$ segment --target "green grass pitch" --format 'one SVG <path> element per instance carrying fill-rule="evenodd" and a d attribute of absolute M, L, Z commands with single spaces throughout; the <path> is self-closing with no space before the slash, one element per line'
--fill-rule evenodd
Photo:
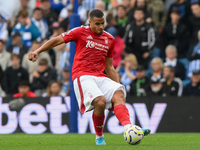
<path fill-rule="evenodd" d="M 57 135 L 48 133 L 44 134 L 34 135 L 30 135 L 22 133 L 16 133 L 14 134 L 4 135 L 0 135 L 0 150 L 196 150 L 200 149 L 200 133 L 158 133 L 145 136 L 143 140 L 140 144 L 136 145 L 130 145 L 125 142 L 122 134 L 116 134 L 118 135 L 106 133 L 104 134 L 107 145 L 105 146 L 95 146 L 95 134 L 73 134 Z"/>

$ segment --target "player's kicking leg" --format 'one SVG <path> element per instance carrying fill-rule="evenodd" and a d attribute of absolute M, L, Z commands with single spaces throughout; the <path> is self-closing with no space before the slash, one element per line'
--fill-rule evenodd
<path fill-rule="evenodd" d="M 104 142 L 103 129 L 105 116 L 104 113 L 106 104 L 106 100 L 105 100 L 104 96 L 100 96 L 96 98 L 95 98 L 92 103 L 93 107 L 94 105 L 93 117 L 92 115 L 95 130 L 96 134 L 96 145 L 106 145 L 105 140 Z"/>
<path fill-rule="evenodd" d="M 129 114 L 128 110 L 125 105 L 125 99 L 124 94 L 122 90 L 119 90 L 115 92 L 112 98 L 112 102 L 114 103 L 114 111 L 115 115 L 119 121 L 123 126 L 125 130 L 131 127 L 132 125 L 130 121 Z M 152 131 L 149 129 L 144 129 L 143 127 L 142 131 L 143 130 L 145 136 L 149 134 Z"/>

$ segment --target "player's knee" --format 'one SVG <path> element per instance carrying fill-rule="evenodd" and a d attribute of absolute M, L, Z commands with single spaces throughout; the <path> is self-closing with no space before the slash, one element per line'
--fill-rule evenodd
<path fill-rule="evenodd" d="M 95 103 L 96 106 L 94 106 L 100 109 L 105 109 L 106 103 L 106 101 L 104 97 L 100 97 L 102 98 L 98 98 L 98 99 Z"/>
<path fill-rule="evenodd" d="M 112 101 L 114 103 L 116 103 L 125 104 L 126 100 L 124 96 L 124 95 L 123 91 L 116 91 L 113 96 Z"/>

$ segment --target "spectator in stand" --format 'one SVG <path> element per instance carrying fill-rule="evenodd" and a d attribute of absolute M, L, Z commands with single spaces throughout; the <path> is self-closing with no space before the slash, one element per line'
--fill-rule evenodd
<path fill-rule="evenodd" d="M 128 13 L 128 19 L 127 23 L 132 23 L 130 22 L 135 21 L 134 14 L 135 9 L 142 9 L 144 13 L 144 20 L 146 20 L 146 22 L 151 23 L 152 21 L 152 17 L 151 13 L 147 10 L 147 1 L 145 0 L 136 0 L 135 5 L 135 7 L 131 9 Z"/>
<path fill-rule="evenodd" d="M 38 63 L 40 59 L 46 59 L 48 62 L 48 66 L 52 67 L 52 64 L 51 59 L 48 53 L 46 52 L 40 53 L 42 54 L 38 57 L 38 61 L 37 61 L 33 63 L 26 58 L 28 58 L 28 54 L 33 51 L 40 47 L 41 44 L 39 42 L 35 41 L 34 41 L 31 48 L 28 53 L 25 54 L 22 61 L 22 67 L 26 69 L 28 71 L 29 75 L 29 80 L 31 84 L 33 80 L 33 75 L 32 75 L 34 71 L 37 71 Z"/>
<path fill-rule="evenodd" d="M 56 61 L 55 68 L 57 72 L 57 80 L 60 80 L 61 76 L 61 73 L 64 67 L 65 66 L 69 66 L 70 64 L 69 60 L 70 54 L 69 47 L 69 43 L 65 44 L 63 44 L 56 46 L 58 47 L 53 48 L 56 54 Z"/>
<path fill-rule="evenodd" d="M 42 97 L 48 97 L 55 96 L 59 96 L 63 97 L 67 95 L 61 91 L 61 87 L 59 83 L 55 81 L 50 81 L 47 87 L 47 92 L 42 95 Z"/>
<path fill-rule="evenodd" d="M 2 83 L 4 72 L 1 67 L 1 64 L 0 67 L 0 86 Z"/>
<path fill-rule="evenodd" d="M 3 71 L 5 71 L 7 67 L 8 68 L 10 65 L 11 67 L 10 57 L 10 53 L 6 51 L 8 50 L 5 49 L 5 44 L 4 40 L 1 40 L 0 38 L 0 65 Z"/>
<path fill-rule="evenodd" d="M 98 9 L 101 10 L 104 14 L 105 17 L 107 16 L 107 11 L 105 11 L 105 4 L 104 1 L 97 1 L 95 2 L 95 9 Z M 89 25 L 89 16 L 88 17 L 85 23 L 85 25 Z M 105 22 L 105 27 L 107 25 L 107 22 Z M 89 15 L 89 14 L 88 14 Z"/>
<path fill-rule="evenodd" d="M 122 3 L 121 4 L 125 6 L 126 10 L 126 13 L 129 14 L 131 9 L 134 7 L 131 5 L 131 0 L 122 0 Z"/>
<path fill-rule="evenodd" d="M 30 17 L 29 19 L 28 14 L 25 10 L 21 10 L 18 15 L 18 22 L 12 30 L 11 36 L 12 35 L 16 32 L 19 32 L 21 34 L 22 38 L 22 43 L 29 48 L 30 48 L 32 44 L 32 40 L 33 41 L 39 37 L 40 35 L 40 33 L 38 29 L 35 25 L 35 24 L 31 22 Z"/>
<path fill-rule="evenodd" d="M 107 32 L 111 34 L 115 39 L 115 45 L 113 55 L 113 65 L 115 68 L 119 65 L 121 61 L 124 48 L 125 44 L 123 39 L 119 36 L 117 35 L 117 31 L 115 27 L 109 27 L 107 30 Z"/>
<path fill-rule="evenodd" d="M 64 15 L 62 14 L 64 16 L 61 17 L 59 17 L 58 21 L 59 21 L 61 25 L 64 29 L 64 31 L 65 31 L 69 30 L 69 26 L 70 16 L 73 12 L 74 8 L 73 4 L 70 4 L 66 6 L 66 7 L 68 14 L 65 18 Z"/>
<path fill-rule="evenodd" d="M 196 39 L 197 35 L 197 34 L 200 29 L 200 2 L 196 3 L 191 4 L 191 7 L 193 15 L 190 16 L 188 20 L 188 30 L 190 31 L 190 35 L 192 40 L 191 45 L 196 44 L 198 41 L 197 37 Z"/>
<path fill-rule="evenodd" d="M 148 91 L 147 92 L 147 96 L 161 96 L 162 94 L 162 90 L 161 92 L 162 87 L 162 83 L 158 80 L 151 79 L 150 83 L 150 87 Z"/>
<path fill-rule="evenodd" d="M 3 71 L 0 65 L 0 97 L 5 97 L 6 95 L 6 94 L 3 90 L 1 86 L 3 77 Z"/>
<path fill-rule="evenodd" d="M 132 81 L 136 78 L 136 69 L 138 65 L 137 59 L 135 55 L 133 54 L 129 54 L 125 57 L 124 61 L 121 61 L 121 63 L 116 69 L 116 71 L 120 74 L 121 78 L 120 81 L 126 88 L 128 92 L 130 90 L 129 86 Z"/>
<path fill-rule="evenodd" d="M 13 97 L 36 97 L 35 92 L 34 94 L 31 90 L 30 92 L 30 85 L 28 81 L 24 80 L 23 80 L 19 82 L 18 89 L 19 93 L 14 94 Z"/>
<path fill-rule="evenodd" d="M 20 10 L 24 10 L 27 11 L 29 17 L 31 17 L 33 12 L 33 8 L 29 6 L 29 1 L 31 0 L 20 0 L 20 8 L 19 6 L 18 8 L 15 12 L 15 14 L 18 14 Z M 18 1 L 19 1 L 19 0 L 18 0 Z"/>
<path fill-rule="evenodd" d="M 27 71 L 23 68 L 20 65 L 20 59 L 19 55 L 15 54 L 11 54 L 11 57 L 10 58 L 12 66 L 7 68 L 4 74 L 3 83 L 3 88 L 5 91 L 7 95 L 11 96 L 16 93 L 18 93 L 18 85 L 21 80 L 29 80 L 29 76 Z"/>
<path fill-rule="evenodd" d="M 12 36 L 11 34 L 11 39 L 12 45 L 7 48 L 7 51 L 11 53 L 14 53 L 20 56 L 20 64 L 22 61 L 23 57 L 28 51 L 28 47 L 25 46 L 22 42 L 22 38 L 20 33 L 19 32 L 15 32 Z"/>
<path fill-rule="evenodd" d="M 37 96 L 41 96 L 45 93 L 48 83 L 55 78 L 55 73 L 48 65 L 48 63 L 46 59 L 40 59 L 38 65 L 38 70 L 33 72 L 32 74 L 33 76 L 33 82 L 31 87 L 32 87 L 34 92 Z"/>
<path fill-rule="evenodd" d="M 119 5 L 117 8 L 117 28 L 118 34 L 122 39 L 124 36 L 126 27 L 128 18 L 127 15 L 126 11 L 126 7 L 123 5 Z"/>
<path fill-rule="evenodd" d="M 145 67 L 141 65 L 139 65 L 136 70 L 136 76 L 135 80 L 132 81 L 130 85 L 130 89 L 129 94 L 135 96 L 139 97 L 144 96 L 148 95 L 147 94 L 147 91 L 149 91 L 150 85 L 149 87 L 150 82 L 149 78 L 145 77 L 146 71 L 145 72 Z"/>
<path fill-rule="evenodd" d="M 43 17 L 43 10 L 40 8 L 35 8 L 33 12 L 33 17 L 31 19 L 32 23 L 33 22 L 40 32 L 40 36 L 36 39 L 38 42 L 42 42 L 44 38 L 48 36 L 49 32 L 48 34 L 48 26 L 46 21 Z"/>
<path fill-rule="evenodd" d="M 3 40 L 5 41 L 3 42 L 7 41 L 8 37 L 7 23 L 6 22 L 2 20 L 1 15 L 0 18 L 0 39 Z"/>
<path fill-rule="evenodd" d="M 124 38 L 126 46 L 125 51 L 127 53 L 131 53 L 135 54 L 140 65 L 143 65 L 146 69 L 148 66 L 149 56 L 153 49 L 156 41 L 155 32 L 155 31 L 151 24 L 146 22 L 144 19 L 144 13 L 142 9 L 138 8 L 136 10 L 135 8 L 134 14 L 135 22 L 133 22 L 127 25 L 126 30 L 126 32 Z"/>
<path fill-rule="evenodd" d="M 87 11 L 88 12 L 93 9 L 95 9 L 96 4 L 97 0 L 82 0 L 82 5 Z"/>
<path fill-rule="evenodd" d="M 181 16 L 181 11 L 178 9 L 173 9 L 170 14 L 171 22 L 167 23 L 164 29 L 163 33 L 165 48 L 170 44 L 175 45 L 177 48 L 177 54 L 178 52 L 177 58 L 181 58 L 185 57 L 186 51 L 188 47 L 187 30 L 187 28 L 184 23 L 182 23 L 179 21 Z"/>
<path fill-rule="evenodd" d="M 184 0 L 176 0 L 176 2 L 172 4 L 171 5 L 168 12 L 167 18 L 167 22 L 168 24 L 171 20 L 170 15 L 173 10 L 174 8 L 175 10 L 175 8 L 180 10 L 181 11 L 181 15 L 180 22 L 186 24 L 190 15 L 191 15 L 191 11 L 189 2 L 188 2 Z"/>
<path fill-rule="evenodd" d="M 175 68 L 171 66 L 166 66 L 168 65 L 164 66 L 163 73 L 163 78 L 159 81 L 162 82 L 162 87 L 161 92 L 163 97 L 170 96 L 181 96 L 182 94 L 183 87 L 182 84 L 182 80 L 181 82 L 180 78 L 175 78 Z"/>
<path fill-rule="evenodd" d="M 186 79 L 185 78 L 186 70 L 184 66 L 177 58 L 177 50 L 175 46 L 173 45 L 168 45 L 166 48 L 165 52 L 166 54 L 166 58 L 165 60 L 167 65 L 170 66 L 175 67 L 175 77 L 179 77 L 182 80 Z"/>
<path fill-rule="evenodd" d="M 53 49 L 49 49 L 47 52 L 49 55 L 51 59 L 52 65 L 54 67 L 55 67 L 56 61 L 56 53 Z M 43 44 L 49 40 L 48 38 L 45 38 L 42 43 Z"/>
<path fill-rule="evenodd" d="M 74 13 L 73 12 L 73 4 L 71 4 L 73 3 L 69 4 L 64 8 L 62 9 L 59 15 L 58 21 L 61 22 L 62 22 L 64 19 L 69 18 L 70 14 Z"/>
<path fill-rule="evenodd" d="M 151 62 L 152 73 L 149 74 L 150 79 L 155 82 L 159 81 L 158 82 L 159 84 L 159 82 L 163 75 L 162 76 L 163 68 L 163 63 L 162 59 L 158 57 L 154 57 Z"/>
<path fill-rule="evenodd" d="M 51 4 L 49 0 L 41 0 L 41 4 L 40 7 L 43 11 L 44 18 L 47 22 L 48 26 L 49 29 L 52 25 L 53 23 L 54 22 L 58 20 L 58 15 L 55 11 L 51 9 Z"/>
<path fill-rule="evenodd" d="M 70 84 L 70 68 L 67 66 L 66 65 L 63 69 L 62 73 L 61 84 L 61 89 L 62 93 L 66 93 L 66 96 L 69 96 Z"/>
<path fill-rule="evenodd" d="M 161 0 L 148 0 L 147 7 L 148 12 L 150 12 L 152 17 L 152 20 L 155 26 L 155 27 L 159 32 L 160 33 L 162 32 L 165 25 L 165 24 L 167 17 L 164 5 L 164 2 Z"/>
<path fill-rule="evenodd" d="M 62 9 L 67 5 L 68 1 L 69 0 L 49 0 L 51 5 L 51 9 L 55 10 L 57 13 L 58 15 Z"/>
<path fill-rule="evenodd" d="M 115 17 L 114 17 L 112 12 L 108 12 L 107 17 L 106 15 L 106 19 L 107 25 L 106 25 L 104 30 L 107 31 L 108 28 L 111 27 L 115 27 L 116 29 L 117 22 Z"/>
<path fill-rule="evenodd" d="M 111 2 L 112 8 L 115 8 L 120 5 L 124 3 L 129 3 L 129 4 L 132 9 L 135 5 L 135 1 L 137 0 L 110 0 Z M 131 1 L 129 2 L 126 1 Z"/>
<path fill-rule="evenodd" d="M 196 45 L 191 48 L 190 48 L 187 58 L 188 58 L 190 62 L 189 65 L 189 69 L 188 76 L 191 77 L 193 71 L 196 70 L 200 70 L 200 31 L 199 29 L 198 35 L 197 37 L 199 41 Z"/>
<path fill-rule="evenodd" d="M 53 37 L 59 36 L 60 34 L 64 32 L 64 30 L 63 28 L 59 22 L 55 22 L 52 24 L 52 31 L 53 31 L 52 35 L 50 36 L 50 38 L 53 38 Z M 65 31 L 66 31 L 66 30 Z"/>
<path fill-rule="evenodd" d="M 191 79 L 191 83 L 188 84 L 184 87 L 183 92 L 183 96 L 200 96 L 200 71 L 198 70 L 194 70 L 192 73 Z"/>

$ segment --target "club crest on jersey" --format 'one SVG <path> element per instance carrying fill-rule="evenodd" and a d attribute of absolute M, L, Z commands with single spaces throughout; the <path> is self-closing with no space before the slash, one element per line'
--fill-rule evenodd
<path fill-rule="evenodd" d="M 93 96 L 93 95 L 89 92 L 88 94 L 91 99 Z"/>
<path fill-rule="evenodd" d="M 105 39 L 105 44 L 108 44 L 108 40 L 106 36 Z"/>

